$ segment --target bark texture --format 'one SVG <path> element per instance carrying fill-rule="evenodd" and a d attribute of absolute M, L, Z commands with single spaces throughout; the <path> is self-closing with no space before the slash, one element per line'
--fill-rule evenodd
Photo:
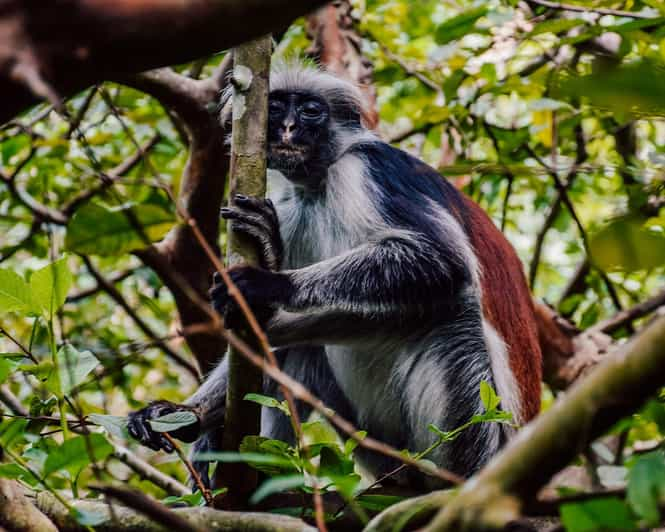
<path fill-rule="evenodd" d="M 311 532 L 316 530 L 298 519 L 286 516 L 245 512 L 227 512 L 204 507 L 197 508 L 180 508 L 172 510 L 175 515 L 184 519 L 197 529 L 215 532 Z M 163 532 L 169 530 L 174 531 L 134 510 L 117 504 L 113 504 L 113 512 L 109 512 L 109 507 L 105 502 L 91 500 L 71 501 L 75 508 L 99 516 L 102 522 L 94 527 L 97 532 Z M 65 507 L 48 492 L 38 494 L 37 503 L 40 510 L 51 518 L 61 532 L 83 532 L 87 529 L 76 522 Z"/>
<path fill-rule="evenodd" d="M 233 91 L 233 115 L 231 160 L 230 199 L 239 193 L 248 196 L 264 197 L 266 190 L 266 160 L 268 103 L 271 43 L 270 35 L 234 48 Z M 263 373 L 232 347 L 228 352 L 229 376 L 226 401 L 225 429 L 222 444 L 224 450 L 237 451 L 244 437 L 248 435 L 257 435 L 260 431 L 260 405 L 243 399 L 247 393 L 262 393 Z M 225 506 L 227 501 L 236 507 L 257 488 L 258 472 L 245 463 L 219 465 L 214 484 L 229 486 L 229 492 L 223 499 Z M 258 253 L 254 242 L 233 231 L 231 224 L 228 234 L 228 266 L 243 263 L 258 266 Z M 251 341 L 251 332 L 240 332 L 247 338 Z"/>

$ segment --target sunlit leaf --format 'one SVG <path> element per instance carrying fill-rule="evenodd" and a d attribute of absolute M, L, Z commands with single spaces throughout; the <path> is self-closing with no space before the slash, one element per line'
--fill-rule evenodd
<path fill-rule="evenodd" d="M 126 439 L 128 438 L 127 425 L 127 418 L 122 416 L 95 414 L 90 414 L 88 417 L 89 420 L 105 428 L 108 432 L 110 434 L 119 438 Z"/>
<path fill-rule="evenodd" d="M 270 478 L 264 481 L 250 498 L 250 504 L 256 504 L 272 494 L 301 487 L 304 485 L 305 481 L 304 476 L 300 474 L 301 475 L 294 475 L 278 476 Z"/>
<path fill-rule="evenodd" d="M 665 92 L 665 66 L 647 61 L 629 64 L 579 77 L 566 77 L 561 79 L 558 88 L 560 93 L 565 97 L 584 97 L 594 106 L 621 112 L 661 116 L 665 115 L 665 101 L 662 96 Z"/>
<path fill-rule="evenodd" d="M 93 434 L 77 436 L 67 440 L 49 454 L 44 466 L 44 475 L 47 476 L 55 472 L 63 470 L 68 471 L 73 478 L 77 476 L 81 470 L 93 461 L 100 461 L 107 457 L 113 452 L 113 447 L 102 434 Z"/>
<path fill-rule="evenodd" d="M 628 532 L 638 530 L 627 505 L 622 501 L 616 498 L 600 498 L 582 502 L 562 504 L 560 511 L 562 521 L 567 532 Z"/>
<path fill-rule="evenodd" d="M 654 526 L 660 522 L 660 514 L 659 505 L 665 498 L 665 457 L 662 452 L 653 452 L 639 457 L 629 472 L 628 479 L 627 500 L 635 513 L 645 520 L 648 525 Z"/>
<path fill-rule="evenodd" d="M 72 507 L 71 514 L 80 525 L 88 527 L 92 527 L 100 525 L 110 518 L 110 514 L 107 508 L 92 510 Z"/>
<path fill-rule="evenodd" d="M 39 479 L 33 475 L 30 471 L 19 465 L 14 463 L 8 463 L 6 464 L 0 464 L 0 478 L 15 479 L 22 480 L 33 486 L 37 485 L 39 483 Z"/>
<path fill-rule="evenodd" d="M 477 8 L 471 9 L 444 22 L 436 28 L 435 37 L 437 44 L 441 45 L 462 37 L 471 32 L 479 18 L 487 14 L 488 7 L 483 6 Z"/>
<path fill-rule="evenodd" d="M 112 209 L 96 204 L 88 204 L 78 210 L 74 215 L 68 225 L 65 244 L 68 249 L 77 253 L 101 255 L 118 255 L 146 246 L 146 242 L 152 242 L 161 239 L 174 224 L 175 218 L 171 212 L 159 206 L 150 204 L 129 206 L 121 209 Z"/>
<path fill-rule="evenodd" d="M 198 422 L 198 418 L 193 412 L 187 411 L 176 411 L 157 418 L 149 420 L 149 422 L 153 430 L 157 432 L 171 432 L 183 427 L 191 425 Z"/>
<path fill-rule="evenodd" d="M 339 438 L 336 432 L 329 424 L 318 421 L 314 421 L 310 422 L 302 423 L 302 434 L 304 439 L 308 445 L 323 443 L 332 443 L 336 444 L 339 442 Z"/>
<path fill-rule="evenodd" d="M 13 271 L 6 269 L 0 269 L 0 311 L 5 312 L 17 312 L 26 313 L 30 311 L 31 307 L 30 290 L 28 285 L 23 278 Z"/>
<path fill-rule="evenodd" d="M 67 258 L 64 257 L 34 272 L 30 277 L 29 285 L 33 309 L 34 313 L 40 313 L 48 318 L 54 314 L 64 303 L 68 292 L 73 282 L 73 275 L 67 263 Z"/>
<path fill-rule="evenodd" d="M 83 383 L 85 379 L 100 363 L 97 359 L 89 350 L 79 352 L 75 347 L 70 344 L 65 344 L 57 351 L 58 369 L 57 377 L 59 378 L 60 392 L 66 395 L 70 393 L 73 388 Z M 59 385 L 54 372 L 49 378 L 47 385 L 51 391 L 56 392 L 58 391 L 57 385 Z"/>
<path fill-rule="evenodd" d="M 492 386 L 486 381 L 482 380 L 480 384 L 480 397 L 484 407 L 486 411 L 494 410 L 500 403 L 500 397 L 496 393 Z"/>
<path fill-rule="evenodd" d="M 527 36 L 533 36 L 545 33 L 550 33 L 559 34 L 586 23 L 584 20 L 578 19 L 561 19 L 558 18 L 554 19 L 550 19 L 542 21 L 535 25 L 533 29 Z"/>
<path fill-rule="evenodd" d="M 287 405 L 285 401 L 279 401 L 275 398 L 259 394 L 253 393 L 244 395 L 244 400 L 251 401 L 261 405 L 265 407 L 272 408 L 276 408 L 282 411 L 288 416 L 290 413 Z"/>
<path fill-rule="evenodd" d="M 632 216 L 623 216 L 615 219 L 591 236 L 589 244 L 592 257 L 595 263 L 602 269 L 606 271 L 624 271 L 629 272 L 661 266 L 665 264 L 665 234 L 647 229 L 640 218 Z"/>

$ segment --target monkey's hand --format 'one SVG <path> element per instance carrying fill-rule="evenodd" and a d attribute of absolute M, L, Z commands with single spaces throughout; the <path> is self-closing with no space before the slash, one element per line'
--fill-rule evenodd
<path fill-rule="evenodd" d="M 185 411 L 194 413 L 197 417 L 197 421 L 194 423 L 169 432 L 170 436 L 189 443 L 194 441 L 198 438 L 200 431 L 200 423 L 199 416 L 193 407 L 177 404 L 163 400 L 153 402 L 148 406 L 138 411 L 130 413 L 128 417 L 128 431 L 131 436 L 142 444 L 154 450 L 163 450 L 169 453 L 174 451 L 173 446 L 164 435 L 164 433 L 154 431 L 149 421 L 171 413 Z"/>
<path fill-rule="evenodd" d="M 280 234 L 278 217 L 272 200 L 241 195 L 235 195 L 233 206 L 222 208 L 220 212 L 222 218 L 229 220 L 233 231 L 244 234 L 255 243 L 259 254 L 260 265 L 264 270 L 277 271 L 281 268 L 283 257 L 283 242 Z"/>
<path fill-rule="evenodd" d="M 262 327 L 273 315 L 279 305 L 287 303 L 290 299 L 293 292 L 293 286 L 287 274 L 283 273 L 267 271 L 249 266 L 235 266 L 228 271 L 230 277 L 244 297 Z M 246 322 L 241 309 L 229 292 L 227 286 L 217 271 L 213 277 L 213 286 L 210 291 L 211 300 L 216 311 L 223 315 L 226 329 L 237 328 Z"/>

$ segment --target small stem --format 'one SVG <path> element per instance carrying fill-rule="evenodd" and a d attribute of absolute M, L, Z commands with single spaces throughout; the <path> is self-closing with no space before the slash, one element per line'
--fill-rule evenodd
<path fill-rule="evenodd" d="M 204 485 L 200 476 L 191 463 L 187 458 L 178 444 L 166 431 L 163 435 L 171 444 L 174 448 L 181 461 L 184 463 L 202 494 L 208 506 L 212 506 L 213 502 L 213 498 L 211 493 Z"/>
<path fill-rule="evenodd" d="M 62 390 L 62 384 L 60 378 L 59 362 L 57 356 L 57 347 L 55 341 L 55 337 L 52 318 L 50 318 L 48 324 L 49 346 L 51 351 L 51 355 L 53 363 L 53 369 L 55 376 L 57 393 L 56 394 L 59 413 L 64 440 L 69 439 L 69 430 L 64 408 L 64 400 Z"/>

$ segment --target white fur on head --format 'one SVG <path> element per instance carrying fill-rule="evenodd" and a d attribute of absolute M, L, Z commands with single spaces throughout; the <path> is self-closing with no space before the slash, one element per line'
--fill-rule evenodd
<path fill-rule="evenodd" d="M 274 61 L 271 71 L 270 84 L 270 90 L 299 91 L 309 91 L 322 96 L 332 106 L 337 102 L 347 105 L 352 104 L 360 116 L 364 116 L 364 111 L 362 94 L 357 86 L 350 82 L 325 71 L 316 66 L 297 59 L 289 60 Z"/>

